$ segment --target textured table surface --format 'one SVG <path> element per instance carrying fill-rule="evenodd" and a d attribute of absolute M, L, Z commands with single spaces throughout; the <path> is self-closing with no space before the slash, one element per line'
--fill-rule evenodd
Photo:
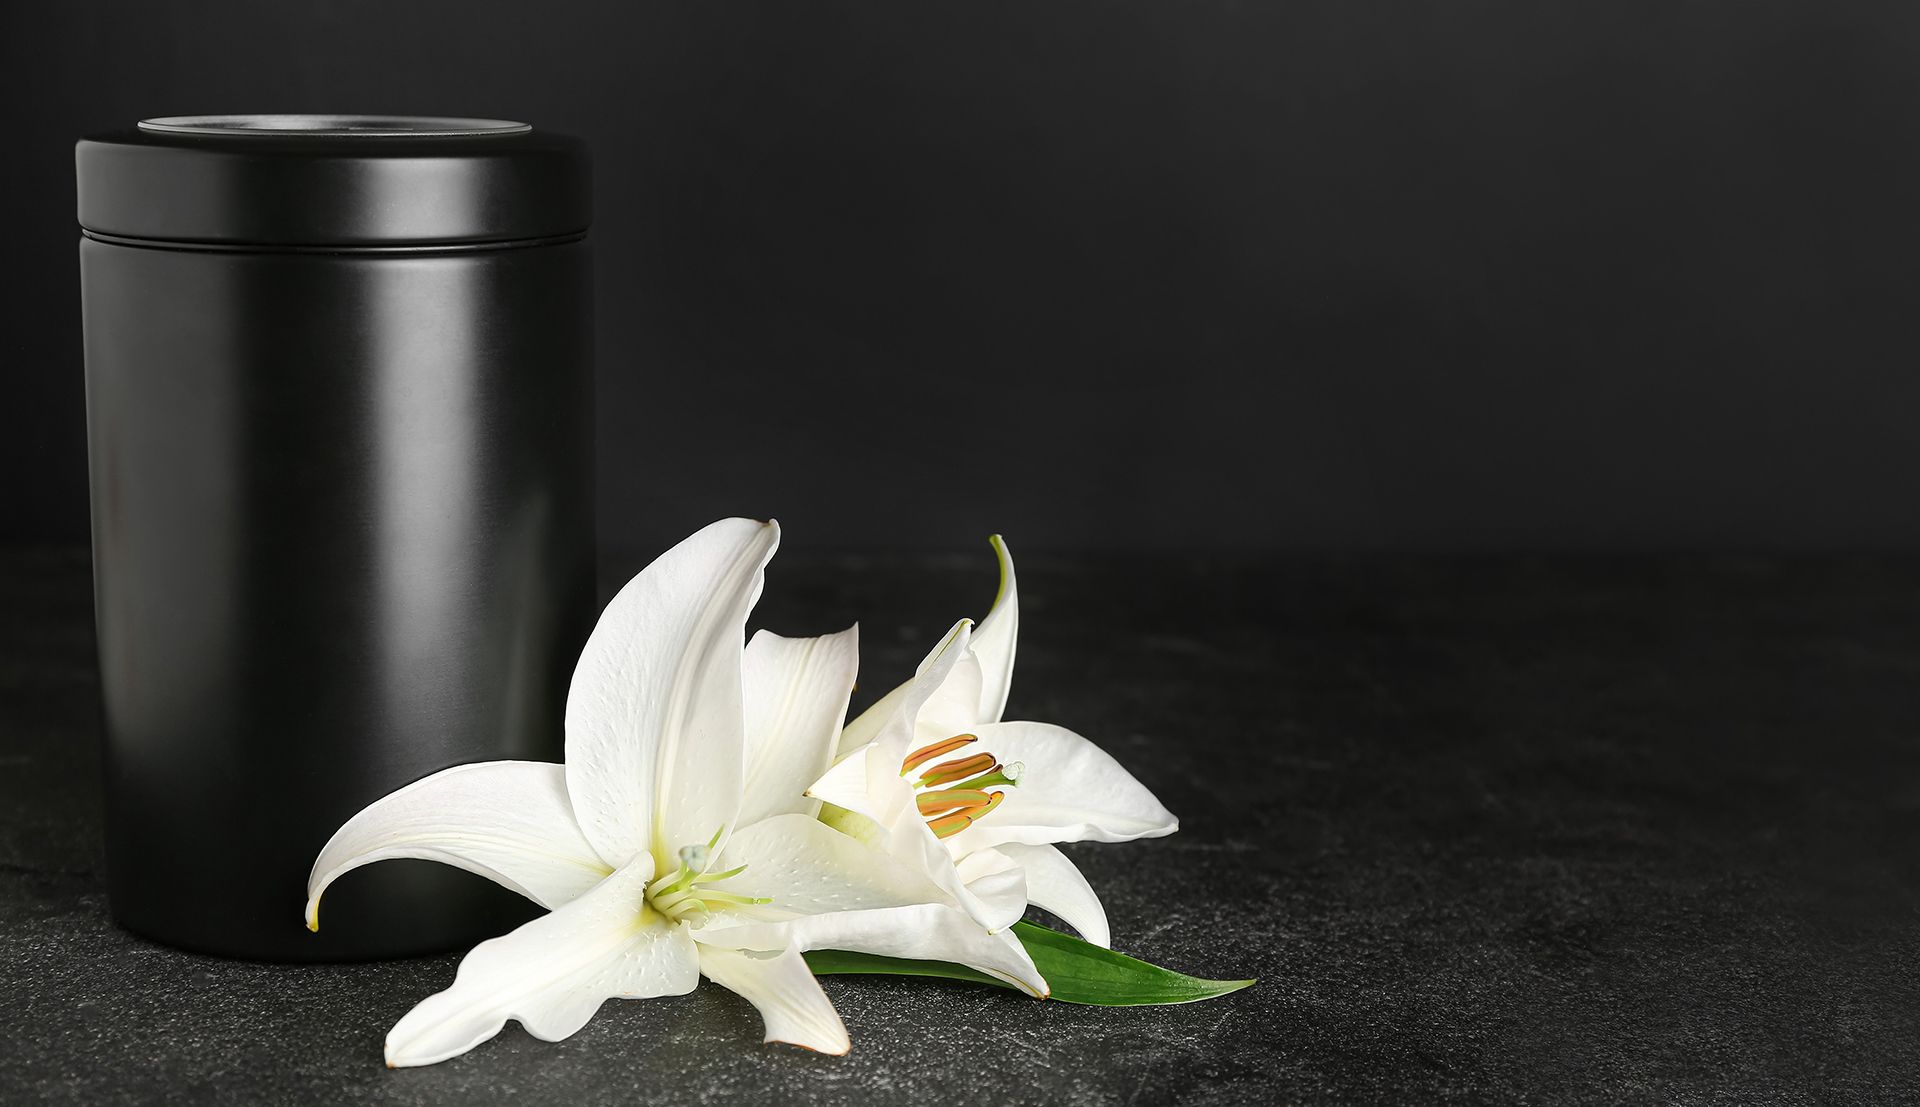
<path fill-rule="evenodd" d="M 575 1102 L 1261 1103 L 1275 1101 L 1910 1102 L 1920 1073 L 1920 563 L 1859 560 L 1112 561 L 1023 558 L 1024 635 L 1010 716 L 1054 720 L 1094 737 L 1155 788 L 1184 826 L 1164 841 L 1069 848 L 1106 899 L 1118 948 L 1203 976 L 1260 976 L 1254 989 L 1194 1006 L 1099 1011 L 969 985 L 843 976 L 825 982 L 855 1040 L 845 1059 L 759 1044 L 759 1019 L 743 1001 L 711 986 L 679 999 L 611 1003 L 574 1039 L 542 1044 L 514 1027 L 461 1059 L 394 1073 L 380 1065 L 383 1033 L 411 1004 L 450 981 L 457 959 L 294 967 L 230 962 L 171 951 L 118 932 L 106 917 L 99 838 L 97 691 L 84 554 L 36 550 L 0 560 L 0 1102 Z M 863 622 L 866 699 L 906 673 L 937 632 L 991 598 L 991 557 L 777 560 L 755 623 L 797 635 Z"/>

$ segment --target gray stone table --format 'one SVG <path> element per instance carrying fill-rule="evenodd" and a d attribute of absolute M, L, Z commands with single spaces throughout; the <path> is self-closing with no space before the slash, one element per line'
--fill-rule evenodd
<path fill-rule="evenodd" d="M 97 693 L 84 551 L 0 554 L 0 1103 L 760 1103 L 1262 1103 L 1279 1101 L 1912 1102 L 1920 1066 L 1920 563 L 1866 560 L 1136 560 L 1023 557 L 1024 635 L 1011 715 L 1061 722 L 1097 739 L 1151 785 L 1184 822 L 1173 838 L 1129 845 L 1069 847 L 1107 902 L 1118 948 L 1203 976 L 1260 976 L 1254 989 L 1194 1006 L 1101 1011 L 955 983 L 838 976 L 825 982 L 855 1040 L 845 1059 L 760 1044 L 756 1013 L 716 987 L 676 999 L 611 1003 L 574 1039 L 543 1044 L 516 1028 L 449 1064 L 391 1073 L 380 1064 L 383 1033 L 412 1004 L 452 979 L 454 956 L 364 965 L 279 966 L 222 961 L 160 948 L 113 928 L 101 880 Z M 872 559 L 782 555 L 755 623 L 797 635 L 863 622 L 867 699 L 909 670 L 935 633 L 991 598 L 991 557 Z"/>

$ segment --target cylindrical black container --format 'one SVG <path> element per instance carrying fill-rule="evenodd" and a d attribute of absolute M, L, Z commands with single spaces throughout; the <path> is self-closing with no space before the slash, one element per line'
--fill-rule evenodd
<path fill-rule="evenodd" d="M 424 775 L 458 763 L 505 758 L 560 760 L 564 691 L 594 614 L 588 161 L 582 142 L 495 120 L 258 116 L 156 120 L 77 143 L 97 621 L 106 717 L 107 837 L 112 913 L 128 930 L 192 950 L 263 959 L 373 958 L 445 949 L 508 928 L 532 908 L 474 875 L 421 861 L 393 861 L 352 872 L 329 892 L 319 934 L 302 925 L 307 871 L 330 834 L 364 805 Z"/>

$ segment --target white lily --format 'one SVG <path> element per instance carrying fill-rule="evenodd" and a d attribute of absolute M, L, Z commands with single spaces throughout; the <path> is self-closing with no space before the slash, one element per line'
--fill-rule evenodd
<path fill-rule="evenodd" d="M 345 824 L 321 852 L 309 880 L 308 924 L 317 930 L 319 900 L 330 883 L 357 866 L 396 857 L 426 858 L 474 871 L 551 908 L 551 913 L 475 948 L 460 966 L 454 985 L 415 1006 L 386 1037 L 386 1059 L 391 1066 L 425 1065 L 463 1053 L 517 1019 L 536 1037 L 556 1041 L 580 1029 L 604 1000 L 686 993 L 703 974 L 751 1001 L 764 1017 L 767 1038 L 838 1054 L 850 1047 L 844 1025 L 801 958 L 794 927 L 830 913 L 856 918 L 846 948 L 859 948 L 860 926 L 900 925 L 944 894 L 923 875 L 817 821 L 801 787 L 826 767 L 844 714 L 856 664 L 856 632 L 793 641 L 762 633 L 742 650 L 743 626 L 779 537 L 776 524 L 727 519 L 693 535 L 642 571 L 610 602 L 583 651 L 566 701 L 566 763 L 498 762 L 460 766 L 429 776 L 374 803 Z"/>
<path fill-rule="evenodd" d="M 1006 544 L 994 536 L 1002 580 L 993 607 L 976 631 L 963 619 L 921 665 L 915 678 L 885 696 L 844 730 L 838 762 L 808 792 L 858 817 L 827 816 L 839 827 L 883 844 L 894 856 L 925 874 L 980 923 L 995 931 L 1017 919 L 1027 902 L 1051 911 L 1095 945 L 1111 945 L 1105 910 L 1084 876 L 1054 844 L 1083 841 L 1118 842 L 1171 834 L 1179 823 L 1144 785 L 1092 742 L 1062 727 L 1044 723 L 1001 721 L 1012 680 L 1019 621 L 1016 576 Z M 1022 904 L 1007 915 L 1016 887 Z"/>
<path fill-rule="evenodd" d="M 1019 866 L 997 850 L 980 850 L 955 861 L 912 810 L 911 797 L 870 817 L 843 811 L 825 821 L 846 838 L 918 875 L 929 889 L 921 904 L 818 914 L 771 927 L 740 919 L 723 919 L 703 933 L 703 941 L 755 947 L 777 941 L 777 931 L 802 950 L 833 949 L 912 959 L 954 962 L 972 967 L 1044 999 L 1050 989 L 1026 949 L 1009 928 L 1022 917 L 1028 902 L 1027 883 Z M 904 743 L 920 704 L 940 690 L 954 665 L 965 655 L 965 624 L 957 629 L 957 647 L 937 650 L 917 677 L 892 698 L 897 710 L 892 711 L 881 742 Z M 894 781 L 909 792 L 905 781 Z"/>

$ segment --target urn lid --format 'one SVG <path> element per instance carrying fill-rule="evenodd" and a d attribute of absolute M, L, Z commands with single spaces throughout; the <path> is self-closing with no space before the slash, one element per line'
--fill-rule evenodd
<path fill-rule="evenodd" d="M 582 140 L 505 120 L 414 116 L 322 115 L 229 115 L 151 118 L 130 129 L 88 136 L 75 145 L 79 224 L 94 237 L 222 247 L 425 247 L 499 243 L 576 236 L 587 229 L 591 215 L 591 171 L 587 148 Z"/>

